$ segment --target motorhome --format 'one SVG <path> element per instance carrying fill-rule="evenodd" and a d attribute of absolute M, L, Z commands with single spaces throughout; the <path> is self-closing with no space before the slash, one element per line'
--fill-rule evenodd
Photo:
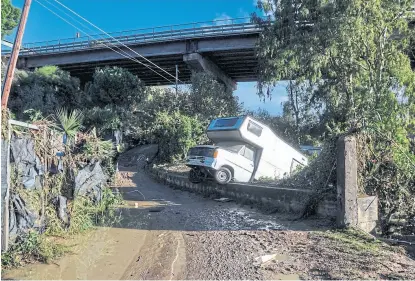
<path fill-rule="evenodd" d="M 307 165 L 307 158 L 301 153 L 285 142 L 280 138 L 267 126 L 249 116 L 219 118 L 212 121 L 207 129 L 207 136 L 215 144 L 211 145 L 199 145 L 190 149 L 187 158 L 186 165 L 190 167 L 189 178 L 190 182 L 199 182 L 205 179 L 212 178 L 220 184 L 226 184 L 231 181 L 240 182 L 249 182 L 263 178 L 267 178 L 278 179 L 292 174 L 298 167 Z"/>

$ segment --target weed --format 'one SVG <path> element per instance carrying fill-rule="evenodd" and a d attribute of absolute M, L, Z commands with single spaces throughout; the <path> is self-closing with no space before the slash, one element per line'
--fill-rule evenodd
<path fill-rule="evenodd" d="M 318 237 L 322 237 L 330 239 L 340 244 L 340 248 L 349 249 L 356 251 L 360 253 L 367 252 L 374 254 L 381 254 L 381 249 L 387 247 L 381 241 L 375 240 L 364 232 L 354 229 L 345 229 L 341 230 L 337 230 L 322 232 L 317 232 L 313 234 Z"/>
<path fill-rule="evenodd" d="M 49 263 L 52 260 L 62 255 L 69 250 L 65 246 L 58 244 L 50 238 L 40 234 L 35 231 L 30 231 L 25 234 L 20 236 L 7 252 L 2 254 L 2 266 L 7 268 L 20 266 L 26 263 L 37 261 Z"/>

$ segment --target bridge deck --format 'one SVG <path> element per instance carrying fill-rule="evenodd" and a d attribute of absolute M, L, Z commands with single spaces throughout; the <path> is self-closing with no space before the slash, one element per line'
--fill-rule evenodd
<path fill-rule="evenodd" d="M 191 71 L 183 61 L 183 55 L 192 52 L 197 52 L 210 59 L 231 78 L 237 81 L 251 81 L 256 79 L 257 60 L 255 54 L 255 45 L 260 29 L 247 18 L 234 19 L 176 25 L 125 31 L 115 33 L 92 35 L 82 37 L 24 44 L 19 57 L 18 67 L 31 69 L 46 65 L 56 65 L 85 81 L 90 79 L 96 67 L 113 66 L 120 66 L 128 69 L 149 85 L 166 85 L 171 83 L 143 65 L 128 59 L 108 48 L 109 47 L 121 53 L 126 53 L 160 73 L 162 72 L 141 58 L 129 48 L 142 55 L 173 75 L 177 64 L 179 71 L 179 79 L 184 82 L 189 82 Z M 8 56 L 9 52 L 2 52 L 2 56 Z M 168 77 L 170 81 L 174 81 L 174 77 Z M 165 72 L 163 76 L 168 76 Z"/>

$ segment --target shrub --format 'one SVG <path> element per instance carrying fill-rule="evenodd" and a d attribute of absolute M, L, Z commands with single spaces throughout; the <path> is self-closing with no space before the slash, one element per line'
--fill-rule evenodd
<path fill-rule="evenodd" d="M 157 114 L 155 121 L 153 125 L 152 136 L 154 142 L 159 144 L 159 161 L 165 161 L 169 162 L 181 160 L 186 156 L 188 150 L 193 146 L 202 143 L 206 141 L 204 129 L 206 125 L 198 119 L 176 112 L 169 114 L 165 112 L 162 112 Z"/>

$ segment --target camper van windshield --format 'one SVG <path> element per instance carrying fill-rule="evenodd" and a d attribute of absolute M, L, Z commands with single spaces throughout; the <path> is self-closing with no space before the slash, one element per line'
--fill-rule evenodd
<path fill-rule="evenodd" d="M 216 145 L 224 149 L 235 153 L 239 153 L 239 152 L 244 145 L 245 144 L 234 142 L 221 142 L 223 143 L 219 143 Z"/>
<path fill-rule="evenodd" d="M 215 121 L 214 127 L 231 127 L 235 125 L 237 123 L 238 119 L 239 118 L 228 118 L 226 119 L 219 119 Z"/>

